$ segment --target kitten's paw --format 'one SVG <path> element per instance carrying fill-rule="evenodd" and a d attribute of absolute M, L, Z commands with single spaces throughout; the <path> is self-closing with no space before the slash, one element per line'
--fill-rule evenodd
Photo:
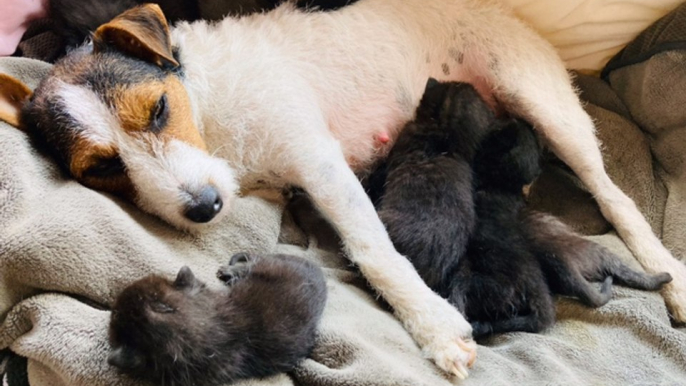
<path fill-rule="evenodd" d="M 600 295 L 599 299 L 600 301 L 598 307 L 606 304 L 612 299 L 613 293 L 612 287 L 613 283 L 613 276 L 607 276 L 601 285 L 600 291 Z"/>
<path fill-rule="evenodd" d="M 237 253 L 231 257 L 228 263 L 220 267 L 216 274 L 217 278 L 226 284 L 231 285 L 241 278 L 247 275 L 250 271 L 250 263 L 254 260 L 248 253 Z"/>

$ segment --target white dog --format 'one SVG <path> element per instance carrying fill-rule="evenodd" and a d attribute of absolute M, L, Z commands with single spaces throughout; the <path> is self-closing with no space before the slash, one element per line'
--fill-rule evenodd
<path fill-rule="evenodd" d="M 129 10 L 95 32 L 92 44 L 73 52 L 56 65 L 23 108 L 21 124 L 48 147 L 61 165 L 86 186 L 119 194 L 182 229 L 198 229 L 202 224 L 216 222 L 228 209 L 238 186 L 243 190 L 264 185 L 278 186 L 288 184 L 301 186 L 340 233 L 347 254 L 373 286 L 394 308 L 395 313 L 426 354 L 442 369 L 463 379 L 476 354 L 470 326 L 452 306 L 427 288 L 408 261 L 396 251 L 353 171 L 363 171 L 386 152 L 405 123 L 412 119 L 428 78 L 471 82 L 487 100 L 533 123 L 550 148 L 577 173 L 598 201 L 603 213 L 649 272 L 669 272 L 675 279 L 662 291 L 675 318 L 686 322 L 686 268 L 664 248 L 632 201 L 607 177 L 590 117 L 584 112 L 564 67 L 551 45 L 496 5 L 482 0 L 362 0 L 332 13 L 301 12 L 285 4 L 272 12 L 214 23 L 179 24 L 170 31 L 158 6 L 148 5 Z M 18 121 L 11 108 L 3 113 L 4 119 Z M 5 89 L 19 93 L 26 88 L 16 84 Z M 19 107 L 15 94 L 4 106 Z"/>

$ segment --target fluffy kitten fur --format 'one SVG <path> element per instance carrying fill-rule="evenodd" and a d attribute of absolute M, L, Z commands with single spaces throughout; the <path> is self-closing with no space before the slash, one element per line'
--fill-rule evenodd
<path fill-rule="evenodd" d="M 507 331 L 537 332 L 551 325 L 555 318 L 552 293 L 577 297 L 587 305 L 597 307 L 609 301 L 613 276 L 621 283 L 635 288 L 655 290 L 671 280 L 670 274 L 648 275 L 632 271 L 607 249 L 583 238 L 552 216 L 526 210 L 522 187 L 531 183 L 539 173 L 539 146 L 530 126 L 520 120 L 497 120 L 491 110 L 470 85 L 462 83 L 440 83 L 430 80 L 414 121 L 403 130 L 385 163 L 369 176 L 368 191 L 398 251 L 409 258 L 428 285 L 462 311 L 473 326 L 475 337 Z M 588 281 L 603 281 L 600 291 Z"/>
<path fill-rule="evenodd" d="M 108 362 L 127 374 L 164 386 L 219 385 L 246 378 L 263 377 L 291 370 L 310 353 L 314 345 L 316 329 L 326 302 L 326 284 L 322 271 L 316 265 L 298 257 L 283 255 L 258 256 L 241 253 L 233 256 L 228 264 L 220 268 L 216 275 L 228 285 L 220 291 L 212 290 L 196 279 L 188 267 L 183 267 L 173 282 L 155 274 L 135 282 L 123 290 L 116 300 L 112 313 L 109 335 L 112 350 Z"/>

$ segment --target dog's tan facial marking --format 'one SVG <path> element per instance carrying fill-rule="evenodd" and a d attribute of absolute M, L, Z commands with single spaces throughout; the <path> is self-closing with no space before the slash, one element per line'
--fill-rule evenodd
<path fill-rule="evenodd" d="M 15 127 L 19 127 L 20 123 L 20 111 L 23 104 L 31 95 L 32 91 L 20 81 L 6 74 L 0 74 L 0 120 L 4 121 Z"/>
<path fill-rule="evenodd" d="M 132 135 L 142 132 L 156 133 L 162 141 L 177 139 L 206 152 L 206 145 L 199 132 L 193 120 L 190 101 L 186 91 L 181 83 L 176 77 L 168 76 L 162 81 L 149 81 L 124 88 L 114 101 L 116 111 L 124 131 Z"/>
<path fill-rule="evenodd" d="M 165 128 L 157 126 L 152 130 L 154 110 L 162 98 L 166 98 L 165 81 L 150 81 L 124 88 L 123 88 L 117 97 L 114 101 L 116 111 L 123 130 L 130 134 L 147 131 L 160 132 Z"/>
<path fill-rule="evenodd" d="M 70 170 L 73 176 L 79 181 L 85 185 L 93 189 L 109 192 L 131 200 L 135 199 L 135 190 L 131 181 L 126 172 L 125 167 L 115 148 L 111 146 L 105 145 L 94 144 L 86 139 L 76 139 L 72 145 L 72 156 L 70 166 Z"/>

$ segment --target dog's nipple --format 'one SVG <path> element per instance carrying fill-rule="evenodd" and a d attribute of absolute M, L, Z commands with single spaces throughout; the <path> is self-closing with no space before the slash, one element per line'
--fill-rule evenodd
<path fill-rule="evenodd" d="M 387 144 L 390 140 L 390 136 L 385 132 L 383 132 L 376 136 L 377 141 L 382 145 L 383 145 Z"/>

